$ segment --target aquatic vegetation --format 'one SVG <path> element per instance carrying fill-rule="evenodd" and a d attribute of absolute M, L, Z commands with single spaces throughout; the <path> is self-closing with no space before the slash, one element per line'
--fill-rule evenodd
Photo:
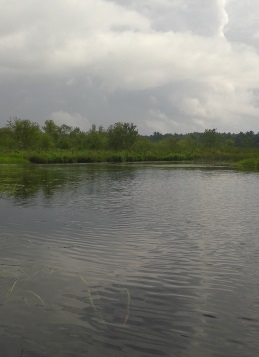
<path fill-rule="evenodd" d="M 257 156 L 255 157 L 249 158 L 238 161 L 236 164 L 237 167 L 254 169 L 257 170 L 259 169 L 259 156 Z"/>
<path fill-rule="evenodd" d="M 131 301 L 129 290 L 126 288 L 124 288 L 124 292 L 126 293 L 127 297 L 127 302 L 126 313 L 124 321 L 124 324 L 125 326 L 129 318 L 130 310 L 130 299 Z"/>
<path fill-rule="evenodd" d="M 7 153 L 3 156 L 0 155 L 0 164 L 58 164 L 93 163 L 118 163 L 154 161 L 176 162 L 191 161 L 205 163 L 232 163 L 243 160 L 248 160 L 246 166 L 251 166 L 249 160 L 255 161 L 258 160 L 259 154 L 258 149 L 246 150 L 239 148 L 228 150 L 223 147 L 216 150 L 203 150 L 205 149 L 185 150 L 179 148 L 173 150 L 169 147 L 159 148 L 153 143 L 151 147 L 146 150 L 139 151 L 133 148 L 127 151 L 117 151 L 104 149 L 96 150 L 83 149 L 79 150 L 57 149 L 51 149 L 44 151 L 40 150 L 19 152 L 15 155 Z"/>
<path fill-rule="evenodd" d="M 93 309 L 97 311 L 97 309 L 94 303 L 93 298 L 91 292 L 91 291 L 87 282 L 86 279 L 84 279 L 81 275 L 80 278 L 87 287 L 88 292 L 89 296 L 90 305 L 94 308 Z"/>
<path fill-rule="evenodd" d="M 7 292 L 7 297 L 9 298 L 11 295 L 17 283 L 21 278 L 23 274 L 23 272 L 14 282 L 11 287 Z"/>
<path fill-rule="evenodd" d="M 42 306 L 45 306 L 46 305 L 42 298 L 35 292 L 31 290 L 27 290 L 28 292 L 34 296 L 41 302 Z"/>
<path fill-rule="evenodd" d="M 15 286 L 19 279 L 16 279 L 11 287 L 8 291 L 7 293 L 8 297 L 12 294 L 13 291 Z"/>
<path fill-rule="evenodd" d="M 26 261 L 20 264 L 16 264 L 10 269 L 12 267 L 7 265 L 4 269 L 0 271 L 1 283 L 1 290 L 5 285 L 9 285 L 6 291 L 5 298 L 3 304 L 9 304 L 12 297 L 12 303 L 17 303 L 22 300 L 28 308 L 31 308 L 37 301 L 42 308 L 51 307 L 51 301 L 49 297 L 47 301 L 43 295 L 38 292 L 39 289 L 42 284 L 48 284 L 48 279 L 52 279 L 53 272 L 59 270 L 39 262 L 30 261 Z M 105 320 L 103 314 L 103 306 L 102 299 L 99 295 L 98 291 L 92 287 L 87 280 L 81 275 L 78 276 L 86 288 L 90 308 L 93 310 L 100 323 L 107 327 L 107 325 L 114 325 L 110 319 L 111 315 L 109 319 Z M 129 322 L 131 298 L 128 288 L 123 288 L 121 291 L 126 298 L 125 305 L 125 313 L 120 322 L 115 325 L 117 326 L 124 326 Z M 112 308 L 115 308 L 115 304 L 119 303 L 122 310 L 124 302 L 114 299 L 114 302 Z M 15 277 L 10 286 L 9 284 L 10 280 Z M 34 301 L 30 299 L 34 297 Z M 40 272 L 43 275 L 39 276 Z M 109 310 L 107 307 L 107 313 Z"/>
<path fill-rule="evenodd" d="M 28 161 L 23 155 L 19 153 L 17 154 L 9 153 L 5 153 L 7 154 L 0 154 L 0 164 L 24 164 L 28 163 Z"/>
<path fill-rule="evenodd" d="M 105 322 L 101 314 L 98 310 L 94 303 L 93 296 L 90 289 L 88 284 L 86 280 L 87 279 L 84 279 L 81 275 L 80 278 L 85 285 L 87 286 L 89 301 L 91 306 L 96 312 L 102 323 L 105 325 Z M 99 296 L 97 293 L 99 300 L 100 300 Z"/>
<path fill-rule="evenodd" d="M 90 304 L 91 307 L 95 310 L 103 324 L 110 324 L 109 322 L 105 322 L 102 315 L 101 314 L 94 302 L 94 296 L 95 295 L 98 298 L 99 302 L 101 302 L 98 292 L 93 290 L 94 294 L 94 295 L 93 295 L 91 291 L 88 283 L 84 277 L 80 276 L 81 281 L 86 285 L 88 291 L 88 295 Z M 131 299 L 129 291 L 126 287 L 122 291 L 122 293 L 126 295 L 127 300 L 126 305 L 126 311 L 123 323 L 123 325 L 126 325 L 129 318 L 130 312 L 130 303 Z"/>
<path fill-rule="evenodd" d="M 56 124 L 51 120 L 47 120 L 42 128 L 36 123 L 18 118 L 12 118 L 7 123 L 6 127 L 0 129 L 0 164 L 22 164 L 26 163 L 47 164 L 70 163 L 87 163 L 110 162 L 118 163 L 144 161 L 191 161 L 196 160 L 204 162 L 234 162 L 259 156 L 259 133 L 248 132 L 236 134 L 226 133 L 220 133 L 215 129 L 207 129 L 202 133 L 196 133 L 181 134 L 173 133 L 163 134 L 156 132 L 148 136 L 141 136 L 133 123 L 124 123 L 120 122 L 109 126 L 106 130 L 102 127 L 97 128 L 94 124 L 86 133 L 77 128 L 70 127 L 64 124 L 60 126 Z"/>

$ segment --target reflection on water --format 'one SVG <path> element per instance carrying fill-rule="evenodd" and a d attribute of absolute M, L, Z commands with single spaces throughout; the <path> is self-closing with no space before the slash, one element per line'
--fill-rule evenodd
<path fill-rule="evenodd" d="M 259 253 L 258 249 L 259 205 L 256 194 L 259 188 L 258 174 L 191 166 L 157 165 L 59 165 L 55 166 L 1 166 L 0 171 L 0 343 L 2 356 L 95 356 L 257 356 L 259 349 L 259 298 L 258 275 Z"/>

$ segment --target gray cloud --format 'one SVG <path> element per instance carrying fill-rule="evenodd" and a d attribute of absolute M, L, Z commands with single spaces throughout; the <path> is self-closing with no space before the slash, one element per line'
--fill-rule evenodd
<path fill-rule="evenodd" d="M 151 20 L 153 28 L 165 31 L 190 32 L 208 37 L 208 36 L 221 35 L 224 27 L 228 21 L 228 16 L 225 9 L 226 0 L 212 0 L 208 1 L 204 0 L 187 0 L 183 1 L 179 0 L 144 0 L 140 1 L 136 0 L 113 0 L 120 4 L 122 4 L 139 12 Z"/>
<path fill-rule="evenodd" d="M 1 126 L 11 116 L 19 116 L 43 123 L 48 118 L 74 126 L 79 126 L 86 130 L 93 123 L 106 126 L 117 121 L 130 121 L 136 123 L 141 133 L 150 133 L 155 130 L 165 132 L 179 132 L 202 131 L 206 128 L 215 127 L 222 131 L 259 130 L 258 116 L 259 60 L 258 50 L 259 30 L 255 15 L 259 9 L 257 3 L 248 2 L 245 9 L 243 1 L 219 0 L 137 0 L 62 0 L 55 0 L 42 2 L 34 0 L 8 1 L 0 0 L 0 90 Z"/>
<path fill-rule="evenodd" d="M 259 7 L 259 3 L 255 1 L 247 1 L 235 0 L 235 2 L 232 0 L 227 3 L 226 10 L 228 13 L 228 23 L 225 29 L 225 33 L 229 41 L 243 43 L 253 47 L 258 53 L 259 47 L 259 30 L 258 21 Z"/>

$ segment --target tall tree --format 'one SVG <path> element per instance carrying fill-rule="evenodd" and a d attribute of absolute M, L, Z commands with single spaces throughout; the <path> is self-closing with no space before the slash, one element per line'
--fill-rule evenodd
<path fill-rule="evenodd" d="M 205 131 L 203 134 L 203 143 L 206 149 L 214 149 L 219 146 L 220 142 L 220 135 L 217 131 L 217 129 L 205 129 Z"/>
<path fill-rule="evenodd" d="M 17 118 L 18 117 L 13 117 L 15 118 L 9 118 L 11 119 L 7 122 L 7 126 L 10 130 L 15 141 L 17 148 L 24 150 L 27 149 L 31 149 L 37 147 L 39 139 L 41 136 L 41 131 L 38 123 L 32 122 L 30 120 Z"/>
<path fill-rule="evenodd" d="M 113 149 L 118 150 L 127 150 L 133 145 L 136 140 L 138 136 L 138 131 L 136 127 L 137 126 L 132 123 L 126 123 L 118 122 L 113 125 L 109 127 L 107 131 L 108 137 L 109 146 Z"/>

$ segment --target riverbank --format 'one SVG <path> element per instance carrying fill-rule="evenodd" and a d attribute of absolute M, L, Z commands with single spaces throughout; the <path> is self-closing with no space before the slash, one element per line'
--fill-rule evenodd
<path fill-rule="evenodd" d="M 109 163 L 144 162 L 155 161 L 160 162 L 164 161 L 168 162 L 172 161 L 177 162 L 187 161 L 188 162 L 211 163 L 227 163 L 242 168 L 259 169 L 259 153 L 254 151 L 250 152 L 238 150 L 234 152 L 226 152 L 218 151 L 210 152 L 180 153 L 164 153 L 160 151 L 149 151 L 141 153 L 121 151 L 106 151 L 84 150 L 80 151 L 62 150 L 53 150 L 51 151 L 31 151 L 7 152 L 0 154 L 0 164 L 55 164 L 78 163 L 98 163 L 105 162 Z"/>
<path fill-rule="evenodd" d="M 0 164 L 17 164 L 21 163 L 48 164 L 71 163 L 94 163 L 109 162 L 113 163 L 126 162 L 161 161 L 191 161 L 195 159 L 195 155 L 177 154 L 179 153 L 166 154 L 155 152 L 138 153 L 122 151 L 106 151 L 84 150 L 80 151 L 60 150 L 55 150 L 51 151 L 34 151 L 30 152 L 26 151 L 22 151 L 13 153 L 10 152 L 0 155 Z"/>

